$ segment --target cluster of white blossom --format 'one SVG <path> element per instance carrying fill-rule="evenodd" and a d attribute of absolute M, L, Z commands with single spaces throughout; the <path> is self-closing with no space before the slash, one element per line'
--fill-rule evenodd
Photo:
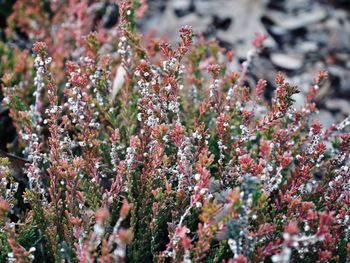
<path fill-rule="evenodd" d="M 43 121 L 40 111 L 39 112 L 41 101 L 41 95 L 42 91 L 45 86 L 44 80 L 46 67 L 50 64 L 52 60 L 50 57 L 44 60 L 39 54 L 35 57 L 34 66 L 36 69 L 36 76 L 34 80 L 34 85 L 37 87 L 33 94 L 35 97 L 35 101 L 33 105 L 30 105 L 29 111 L 27 111 L 28 117 L 30 118 L 33 129 L 31 130 L 25 129 L 21 129 L 20 134 L 23 140 L 26 144 L 24 151 L 24 153 L 27 157 L 30 163 L 26 170 L 27 175 L 29 180 L 29 185 L 30 189 L 35 188 L 43 197 L 46 191 L 41 185 L 40 179 L 41 175 L 41 166 L 43 157 L 40 151 L 40 147 L 41 125 Z"/>
<path fill-rule="evenodd" d="M 87 103 L 83 100 L 83 96 L 87 96 L 87 93 L 82 91 L 79 87 L 75 86 L 71 87 L 71 83 L 67 83 L 65 88 L 69 88 L 70 94 L 70 95 L 65 104 L 65 106 L 69 109 L 71 117 L 71 120 L 73 124 L 77 125 L 85 122 L 85 116 Z M 78 74 L 80 74 L 77 72 L 72 72 L 71 75 Z"/>
<path fill-rule="evenodd" d="M 27 137 L 26 135 L 22 137 L 24 141 L 28 142 L 29 147 L 28 160 L 30 161 L 30 165 L 27 170 L 27 174 L 29 181 L 29 187 L 31 188 L 40 186 L 39 179 L 41 175 L 41 171 L 40 166 L 43 159 L 40 151 L 39 140 L 38 136 L 34 133 Z M 40 190 L 43 191 L 43 189 Z M 25 139 L 28 138 L 27 140 Z"/>
<path fill-rule="evenodd" d="M 125 162 L 128 169 L 129 170 L 131 170 L 133 166 L 134 162 L 134 158 L 136 151 L 136 149 L 135 148 L 130 146 L 131 147 L 127 147 L 126 151 Z"/>
<path fill-rule="evenodd" d="M 170 101 L 168 104 L 168 110 L 178 115 L 179 111 L 179 109 L 180 103 L 178 101 L 179 97 L 177 97 L 176 100 Z"/>
<path fill-rule="evenodd" d="M 7 201 L 9 205 L 11 210 L 14 208 L 14 204 L 17 202 L 16 200 L 15 193 L 16 195 L 18 189 L 19 183 L 14 181 L 12 182 L 8 179 L 7 175 L 11 173 L 10 168 L 6 165 L 0 164 L 0 179 L 1 177 L 0 186 L 0 192 L 2 197 Z"/>
<path fill-rule="evenodd" d="M 266 193 L 270 193 L 273 191 L 277 190 L 282 182 L 283 178 L 283 176 L 281 172 L 283 168 L 279 165 L 275 170 L 276 165 L 276 161 L 274 159 L 266 162 L 261 174 L 260 178 L 262 182 L 263 186 L 264 189 Z M 272 143 L 272 141 L 269 145 L 270 151 L 271 151 L 271 155 L 276 155 L 280 145 L 279 143 Z"/>
<path fill-rule="evenodd" d="M 250 132 L 248 127 L 242 124 L 241 126 L 240 124 L 241 135 L 240 140 L 243 142 L 248 142 L 250 138 Z"/>
<path fill-rule="evenodd" d="M 125 147 L 126 146 L 121 144 L 119 145 L 118 145 L 115 143 L 112 144 L 110 155 L 111 153 L 111 162 L 113 169 L 114 172 L 117 171 L 117 166 L 120 161 L 119 154 Z"/>
<path fill-rule="evenodd" d="M 222 164 L 222 163 L 225 157 L 224 152 L 229 148 L 225 145 L 224 144 L 223 142 L 220 138 L 217 143 L 218 145 L 220 156 L 218 162 L 221 166 Z"/>
<path fill-rule="evenodd" d="M 108 69 L 106 72 L 107 76 L 103 76 L 103 72 L 101 68 L 97 68 L 94 74 L 90 75 L 89 78 L 91 85 L 87 85 L 88 90 L 92 90 L 97 103 L 101 107 L 108 105 L 107 95 L 111 93 L 112 91 L 112 83 L 110 79 L 109 80 L 110 72 Z M 102 78 L 102 84 L 99 83 Z"/>
<path fill-rule="evenodd" d="M 226 98 L 226 102 L 225 111 L 228 112 L 230 111 L 231 107 L 231 102 L 233 98 L 234 92 L 234 91 L 237 87 L 237 85 L 233 85 L 235 86 L 231 86 L 228 91 L 227 94 Z"/>
<path fill-rule="evenodd" d="M 137 83 L 137 88 L 141 96 L 142 97 L 155 95 L 156 94 L 151 94 L 149 90 L 152 87 L 150 86 L 156 85 L 159 80 L 159 75 L 158 75 L 156 70 L 155 69 L 151 69 L 150 72 L 146 71 L 142 73 L 139 70 L 136 70 L 135 73 L 135 77 L 136 75 L 139 79 Z M 150 79 L 149 80 L 149 76 L 152 74 L 153 77 Z"/>
<path fill-rule="evenodd" d="M 311 134 L 311 141 L 307 148 L 306 152 L 310 155 L 314 154 L 316 146 L 317 146 L 320 141 L 320 135 L 316 134 Z"/>
<path fill-rule="evenodd" d="M 192 150 L 192 144 L 190 138 L 186 137 L 185 138 L 178 150 L 177 154 L 179 165 L 181 165 L 183 172 L 181 172 L 179 166 L 177 170 L 178 172 L 178 190 L 182 189 L 187 186 L 190 175 L 191 169 L 191 162 L 193 157 Z"/>
<path fill-rule="evenodd" d="M 163 62 L 163 70 L 166 72 L 176 71 L 178 69 L 179 65 L 179 63 L 177 59 L 173 57 L 168 60 L 164 61 Z"/>
<path fill-rule="evenodd" d="M 38 53 L 34 61 L 34 66 L 36 70 L 36 75 L 34 79 L 34 84 L 36 87 L 36 89 L 33 94 L 35 97 L 35 103 L 32 109 L 33 111 L 32 117 L 34 121 L 35 119 L 37 124 L 41 122 L 41 116 L 39 112 L 38 111 L 40 101 L 40 97 L 43 89 L 45 86 L 44 80 L 45 72 L 45 67 L 49 65 L 53 59 L 50 57 L 44 60 Z"/>
<path fill-rule="evenodd" d="M 283 176 L 281 172 L 282 171 L 282 167 L 278 167 L 280 168 L 277 168 L 276 175 L 271 177 L 270 176 L 269 185 L 265 188 L 270 189 L 270 191 L 278 190 L 280 185 L 282 182 Z"/>
<path fill-rule="evenodd" d="M 159 117 L 157 117 L 152 109 L 148 109 L 146 113 L 147 113 L 148 116 L 145 122 L 147 126 L 151 127 L 155 127 L 158 123 L 159 125 Z"/>
<path fill-rule="evenodd" d="M 126 66 L 130 65 L 132 57 L 132 51 L 131 47 L 128 43 L 127 37 L 123 36 L 120 38 L 120 42 L 118 44 L 118 52 L 121 56 L 122 58 L 122 63 Z"/>
<path fill-rule="evenodd" d="M 337 158 L 339 158 L 337 162 L 340 167 L 336 169 L 334 169 L 335 176 L 330 180 L 328 184 L 329 188 L 325 193 L 324 197 L 326 201 L 334 200 L 335 199 L 331 197 L 333 196 L 335 191 L 339 193 L 337 196 L 336 202 L 344 202 L 345 199 L 348 198 L 348 194 L 347 194 L 350 187 L 350 169 L 348 165 L 342 163 L 344 162 L 346 158 L 346 154 L 342 154 Z"/>
<path fill-rule="evenodd" d="M 209 94 L 209 95 L 211 99 L 215 99 L 218 95 L 219 89 L 219 80 L 217 79 L 215 79 L 213 83 L 210 85 Z"/>

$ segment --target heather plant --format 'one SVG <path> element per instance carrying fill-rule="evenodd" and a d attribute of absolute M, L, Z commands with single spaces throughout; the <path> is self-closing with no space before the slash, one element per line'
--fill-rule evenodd
<path fill-rule="evenodd" d="M 57 10 L 53 18 L 42 3 L 26 9 L 26 1 L 17 1 L 11 21 L 22 20 L 15 23 L 35 41 L 32 50 L 20 51 L 22 64 L 5 68 L 2 83 L 4 107 L 8 107 L 18 134 L 18 143 L 9 147 L 15 153 L 24 155 L 26 163 L 22 173 L 15 172 L 16 157 L 11 155 L 0 159 L 0 259 L 4 262 L 184 262 L 349 262 L 350 251 L 349 234 L 349 164 L 350 134 L 343 132 L 350 123 L 350 117 L 326 129 L 312 117 L 318 114 L 314 99 L 328 75 L 322 70 L 312 83 L 303 107 L 295 110 L 293 96 L 300 91 L 280 73 L 276 74 L 273 99 L 265 99 L 267 81 L 260 79 L 253 86 L 247 82 L 250 68 L 263 48 L 264 35 L 256 35 L 246 59 L 238 69 L 233 70 L 234 51 L 221 49 L 217 42 L 205 40 L 188 26 L 180 28 L 178 43 L 174 46 L 163 40 L 140 35 L 135 26 L 135 21 L 147 6 L 144 1 L 124 0 L 118 2 L 119 23 L 108 38 L 100 38 L 102 28 L 92 28 L 95 24 L 86 7 L 100 2 L 90 1 L 51 1 L 51 11 Z M 74 29 L 64 27 L 59 36 L 68 36 L 70 41 L 55 39 L 49 30 L 70 15 L 81 22 L 75 23 L 68 19 Z M 18 11 L 39 15 L 17 16 Z M 35 28 L 27 19 L 38 21 Z"/>

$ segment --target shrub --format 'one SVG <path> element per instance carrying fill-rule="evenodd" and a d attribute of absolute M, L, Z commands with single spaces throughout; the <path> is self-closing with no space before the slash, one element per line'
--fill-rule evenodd
<path fill-rule="evenodd" d="M 56 42 L 47 31 L 67 18 L 63 12 L 55 14 L 56 20 L 45 13 L 45 9 L 22 9 L 25 1 L 18 1 L 14 12 L 26 11 L 41 15 L 24 17 L 20 24 L 33 39 L 42 37 L 46 42 L 36 41 L 33 47 L 34 60 L 23 50 L 21 70 L 6 73 L 3 79 L 4 106 L 8 107 L 19 136 L 19 143 L 12 148 L 15 153 L 22 148 L 26 161 L 10 155 L 1 159 L 0 174 L 0 251 L 1 261 L 20 262 L 270 262 L 345 262 L 349 252 L 349 164 L 350 135 L 342 131 L 350 123 L 348 119 L 325 130 L 318 121 L 311 121 L 311 116 L 318 113 L 314 101 L 317 91 L 328 76 L 324 70 L 315 78 L 303 107 L 299 110 L 293 109 L 293 95 L 299 92 L 297 87 L 287 82 L 281 72 L 276 75 L 274 96 L 270 102 L 265 99 L 266 80 L 258 80 L 254 86 L 245 82 L 251 64 L 258 58 L 265 36 L 257 34 L 246 60 L 238 72 L 230 69 L 234 53 L 220 48 L 216 42 L 207 42 L 194 34 L 188 25 L 180 29 L 178 43 L 175 48 L 163 41 L 140 36 L 135 28 L 135 17 L 146 8 L 146 2 L 119 1 L 119 20 L 117 33 L 107 40 L 95 32 L 88 33 L 93 21 L 84 12 L 90 4 L 68 1 L 80 16 L 69 14 L 74 18 L 81 17 L 81 31 L 72 39 Z M 27 19 L 39 19 L 41 25 L 33 36 Z M 64 53 L 55 53 L 54 44 L 63 47 Z M 25 163 L 24 174 L 14 168 Z M 79 39 L 81 32 L 87 33 L 86 37 Z M 20 18 L 14 14 L 9 20 Z"/>

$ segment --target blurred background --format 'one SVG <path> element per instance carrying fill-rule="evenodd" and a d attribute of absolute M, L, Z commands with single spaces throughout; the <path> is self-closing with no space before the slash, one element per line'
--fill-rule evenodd
<path fill-rule="evenodd" d="M 318 118 L 326 128 L 335 122 L 339 122 L 350 114 L 350 0 L 330 0 L 326 1 L 308 0 L 149 0 L 147 13 L 138 23 L 139 29 L 143 32 L 153 31 L 158 36 L 166 37 L 173 42 L 178 36 L 178 29 L 183 25 L 191 25 L 196 33 L 200 33 L 209 40 L 216 39 L 221 47 L 232 50 L 235 55 L 236 70 L 244 60 L 253 40 L 255 31 L 268 35 L 266 42 L 266 47 L 259 58 L 255 60 L 251 69 L 250 77 L 255 80 L 262 78 L 267 80 L 272 91 L 276 71 L 281 71 L 285 73 L 288 81 L 299 86 L 302 91 L 296 98 L 296 107 L 301 107 L 311 84 L 320 69 L 326 69 L 329 73 L 330 78 L 326 85 L 320 89 L 317 99 L 319 114 Z M 112 28 L 118 23 L 118 8 L 115 1 L 106 0 L 104 1 L 89 1 L 99 4 L 98 11 L 103 19 L 103 27 Z M 7 43 L 5 31 L 7 18 L 11 13 L 15 0 L 0 0 L 0 36 L 1 42 Z M 10 138 L 2 136 L 1 149 L 6 140 L 10 142 L 14 131 L 5 109 L 0 108 L 0 132 Z M 11 44 L 21 49 L 31 49 L 31 38 L 18 28 L 16 38 L 11 39 Z M 49 10 L 51 2 L 65 2 L 59 0 L 41 1 Z M 6 62 L 1 61 L 0 74 Z"/>
<path fill-rule="evenodd" d="M 166 1 L 157 0 L 149 2 L 149 14 L 139 26 L 143 31 L 154 30 L 160 35 L 177 36 L 177 29 L 182 25 L 187 24 L 192 26 L 196 32 L 202 32 L 207 39 L 217 39 L 222 47 L 233 50 L 238 61 L 243 61 L 250 47 L 255 32 L 260 32 L 269 36 L 265 43 L 266 47 L 260 57 L 256 59 L 251 72 L 255 79 L 264 78 L 272 85 L 276 71 L 283 71 L 287 76 L 289 81 L 298 85 L 303 92 L 296 97 L 296 107 L 302 106 L 306 94 L 319 69 L 326 69 L 330 76 L 330 81 L 318 92 L 317 103 L 320 112 L 318 118 L 327 128 L 333 123 L 341 121 L 350 114 L 350 0 L 341 1 L 293 0 L 173 0 Z"/>

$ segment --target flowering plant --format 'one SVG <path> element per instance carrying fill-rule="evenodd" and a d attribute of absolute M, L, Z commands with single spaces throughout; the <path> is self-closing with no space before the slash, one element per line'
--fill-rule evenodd
<path fill-rule="evenodd" d="M 2 261 L 21 262 L 260 262 L 345 262 L 350 255 L 349 230 L 349 192 L 350 176 L 349 167 L 350 135 L 343 131 L 350 122 L 349 118 L 324 130 L 319 122 L 310 120 L 313 114 L 317 114 L 314 99 L 318 89 L 327 80 L 327 72 L 321 71 L 312 85 L 303 107 L 297 111 L 293 106 L 293 95 L 299 92 L 297 87 L 286 81 L 282 73 L 276 75 L 273 100 L 264 99 L 268 82 L 259 79 L 253 86 L 246 81 L 250 67 L 263 47 L 264 35 L 257 34 L 246 60 L 238 70 L 232 70 L 233 52 L 221 49 L 216 42 L 208 42 L 193 33 L 188 25 L 179 30 L 179 42 L 175 48 L 165 41 L 138 35 L 134 20 L 143 13 L 147 6 L 144 1 L 124 0 L 118 2 L 119 22 L 112 39 L 101 38 L 100 32 L 88 33 L 92 21 L 86 16 L 90 1 L 68 1 L 72 9 L 72 18 L 80 18 L 79 28 L 74 28 L 74 38 L 56 43 L 45 30 L 36 30 L 33 39 L 42 37 L 44 41 L 35 42 L 33 48 L 34 60 L 29 56 L 30 50 L 22 51 L 23 64 L 13 77 L 7 73 L 3 78 L 4 107 L 8 107 L 19 137 L 16 147 L 22 149 L 26 162 L 23 172 L 14 172 L 15 156 L 0 159 L 0 257 Z M 41 13 L 39 25 L 52 24 L 67 19 L 63 11 L 55 16 L 57 21 Z M 22 17 L 21 25 L 28 34 L 32 33 L 31 23 Z M 45 12 L 32 9 L 20 9 L 24 2 L 19 0 L 15 12 Z M 55 54 L 53 46 L 61 43 L 64 53 Z M 64 8 L 53 0 L 50 8 Z"/>

